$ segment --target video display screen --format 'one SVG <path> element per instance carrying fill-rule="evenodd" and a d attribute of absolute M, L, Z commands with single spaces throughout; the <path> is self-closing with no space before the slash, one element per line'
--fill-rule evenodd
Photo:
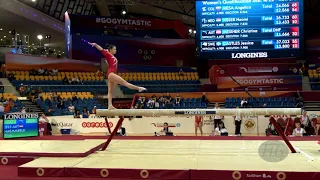
<path fill-rule="evenodd" d="M 38 125 L 38 119 L 39 115 L 37 114 L 18 113 L 16 114 L 5 114 L 3 120 L 3 133 L 4 139 L 9 139 L 27 137 L 33 137 L 38 136 L 39 132 Z"/>
<path fill-rule="evenodd" d="M 302 57 L 304 53 L 304 41 L 303 16 L 304 12 L 303 7 L 303 0 L 205 0 L 200 1 L 196 1 L 196 45 L 198 48 L 198 52 L 201 57 L 209 57 L 213 59 L 250 59 L 296 57 Z"/>

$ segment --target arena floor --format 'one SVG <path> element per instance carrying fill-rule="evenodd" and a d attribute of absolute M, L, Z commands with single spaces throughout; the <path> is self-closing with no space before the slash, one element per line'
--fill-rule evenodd
<path fill-rule="evenodd" d="M 199 140 L 126 140 L 114 139 L 106 151 L 97 151 L 85 157 L 41 157 L 19 166 L 18 173 L 20 177 L 77 177 L 94 178 L 143 179 L 178 179 L 182 180 L 193 179 L 209 180 L 220 179 L 218 180 L 238 179 L 320 179 L 320 153 L 318 152 L 319 146 L 315 141 L 292 141 L 293 146 L 301 153 L 289 153 L 285 159 L 279 162 L 268 162 L 262 159 L 259 155 L 259 148 L 265 140 Z M 57 151 L 56 154 L 63 152 L 85 152 L 98 146 L 101 140 L 87 140 L 77 142 L 43 141 L 38 140 L 37 144 L 41 143 L 46 147 L 53 146 L 50 152 Z M 2 147 L 9 150 L 8 145 L 17 145 L 18 141 L 13 142 L 7 141 L 9 144 Z M 29 144 L 39 152 L 40 150 L 34 141 Z M 44 148 L 43 153 L 48 152 L 48 148 Z M 67 147 L 73 147 L 72 151 Z"/>

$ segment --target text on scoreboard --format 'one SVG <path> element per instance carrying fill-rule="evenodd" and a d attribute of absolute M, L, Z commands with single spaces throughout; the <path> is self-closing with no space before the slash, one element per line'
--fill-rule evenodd
<path fill-rule="evenodd" d="M 196 1 L 196 42 L 200 55 L 206 57 L 211 57 L 215 59 L 237 59 L 260 58 L 303 57 L 304 47 L 303 12 L 303 0 L 209 0 L 203 1 Z"/>
<path fill-rule="evenodd" d="M 38 136 L 38 120 L 39 116 L 38 114 L 22 113 L 19 113 L 15 114 L 6 114 L 4 115 L 3 128 L 3 135 L 5 139 L 17 138 L 26 137 L 31 137 Z"/>

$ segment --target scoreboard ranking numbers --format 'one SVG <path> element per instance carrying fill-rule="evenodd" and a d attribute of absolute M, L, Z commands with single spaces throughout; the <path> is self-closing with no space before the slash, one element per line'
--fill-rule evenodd
<path fill-rule="evenodd" d="M 208 55 L 220 59 L 226 59 L 242 57 L 241 55 L 236 56 L 237 53 L 251 53 L 244 58 L 274 58 L 300 56 L 304 53 L 302 48 L 303 40 L 303 0 L 210 0 L 208 1 L 196 1 L 196 24 L 197 28 L 196 41 L 202 55 Z M 253 53 L 257 54 L 250 57 Z"/>

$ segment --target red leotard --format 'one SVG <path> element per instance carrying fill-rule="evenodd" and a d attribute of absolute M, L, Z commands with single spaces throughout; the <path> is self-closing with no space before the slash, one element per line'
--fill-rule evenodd
<path fill-rule="evenodd" d="M 111 73 L 116 73 L 117 71 L 117 66 L 118 62 L 116 57 L 115 57 L 109 52 L 105 50 L 103 50 L 101 51 L 105 58 L 106 58 L 106 62 L 108 63 L 108 71 L 106 76 L 108 79 L 108 75 Z"/>
<path fill-rule="evenodd" d="M 202 119 L 202 116 L 195 116 L 195 122 L 196 124 L 200 124 Z"/>

